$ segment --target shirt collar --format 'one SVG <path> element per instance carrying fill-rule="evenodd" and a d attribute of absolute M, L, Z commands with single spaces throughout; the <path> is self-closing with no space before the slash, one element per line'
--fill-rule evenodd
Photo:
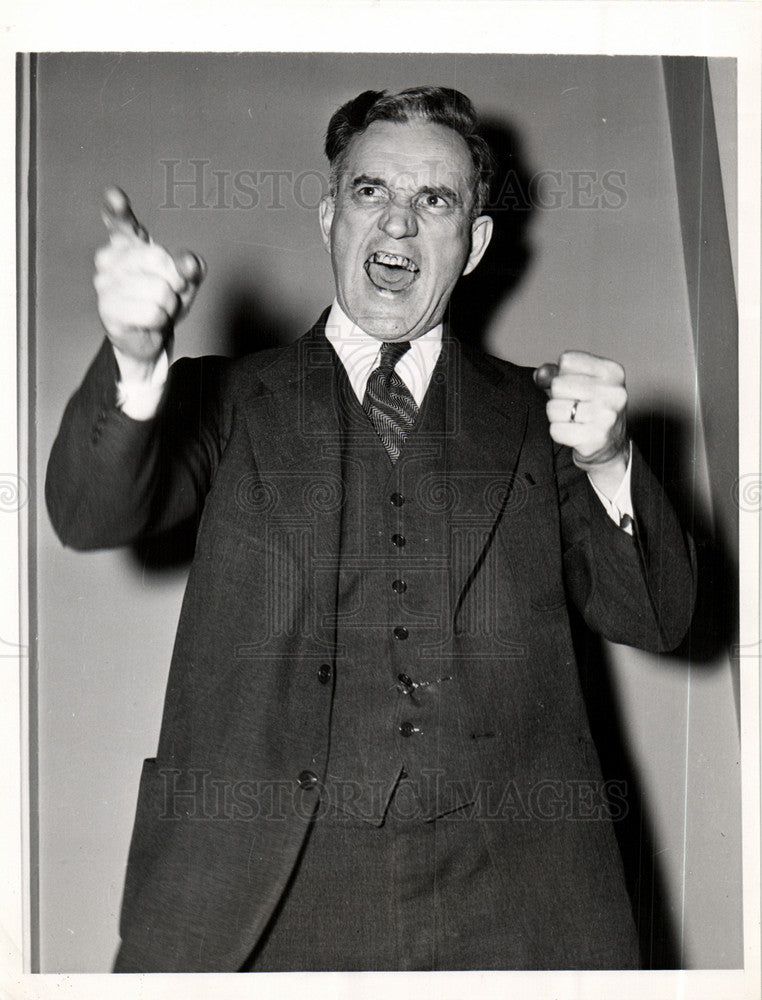
<path fill-rule="evenodd" d="M 341 361 L 357 398 L 362 403 L 368 378 L 378 363 L 382 342 L 368 334 L 348 318 L 335 299 L 325 324 L 325 334 Z M 418 406 L 421 406 L 442 347 L 443 327 L 441 323 L 411 342 L 411 347 L 398 362 L 395 370 L 408 387 Z"/>

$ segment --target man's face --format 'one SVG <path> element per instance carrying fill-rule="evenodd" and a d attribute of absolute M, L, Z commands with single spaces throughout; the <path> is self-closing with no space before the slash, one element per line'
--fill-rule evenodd
<path fill-rule="evenodd" d="M 320 219 L 324 242 L 331 255 L 339 303 L 346 315 L 367 333 L 381 340 L 401 341 L 416 338 L 440 323 L 457 280 L 476 266 L 485 251 L 492 232 L 492 221 L 487 215 L 471 221 L 473 166 L 468 148 L 461 135 L 442 125 L 427 123 L 400 123 L 379 121 L 351 141 L 335 197 L 326 197 L 320 205 Z"/>

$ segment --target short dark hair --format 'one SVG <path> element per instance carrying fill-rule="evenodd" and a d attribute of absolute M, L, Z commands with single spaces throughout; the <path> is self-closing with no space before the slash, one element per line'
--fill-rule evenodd
<path fill-rule="evenodd" d="M 330 191 L 335 196 L 349 145 L 354 137 L 361 134 L 375 121 L 387 121 L 405 123 L 417 120 L 446 126 L 460 134 L 467 144 L 473 164 L 472 214 L 475 218 L 483 209 L 487 201 L 493 169 L 493 159 L 487 143 L 478 132 L 478 120 L 472 104 L 468 97 L 453 88 L 422 86 L 404 90 L 394 94 L 383 91 L 368 90 L 341 106 L 332 116 L 326 133 L 325 152 L 330 164 Z"/>

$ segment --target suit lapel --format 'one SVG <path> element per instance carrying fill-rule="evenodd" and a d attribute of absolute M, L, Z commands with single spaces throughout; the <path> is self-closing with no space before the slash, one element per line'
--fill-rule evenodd
<path fill-rule="evenodd" d="M 340 433 L 336 371 L 333 350 L 323 334 L 326 312 L 307 335 L 278 354 L 275 362 L 261 371 L 246 404 L 246 420 L 262 488 L 270 502 L 268 528 L 286 539 L 295 578 L 299 580 L 305 615 L 309 616 L 308 632 L 326 646 L 332 647 L 335 612 L 343 492 L 341 476 Z"/>
<path fill-rule="evenodd" d="M 525 381 L 514 367 L 499 368 L 485 356 L 467 349 L 452 337 L 446 340 L 446 364 L 448 424 L 451 430 L 446 439 L 445 456 L 445 474 L 454 487 L 453 493 L 458 499 L 452 518 L 452 531 L 461 533 L 462 538 L 456 547 L 458 558 L 453 560 L 453 608 L 455 617 L 486 555 L 499 522 L 509 509 L 517 491 L 516 471 L 526 432 L 528 417 L 528 401 Z"/>

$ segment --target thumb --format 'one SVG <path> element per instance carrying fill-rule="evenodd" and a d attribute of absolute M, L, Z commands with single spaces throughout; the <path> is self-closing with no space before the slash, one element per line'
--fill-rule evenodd
<path fill-rule="evenodd" d="M 547 392 L 550 391 L 552 380 L 559 374 L 559 366 L 554 363 L 545 363 L 536 368 L 533 374 L 533 378 L 537 387 Z"/>

